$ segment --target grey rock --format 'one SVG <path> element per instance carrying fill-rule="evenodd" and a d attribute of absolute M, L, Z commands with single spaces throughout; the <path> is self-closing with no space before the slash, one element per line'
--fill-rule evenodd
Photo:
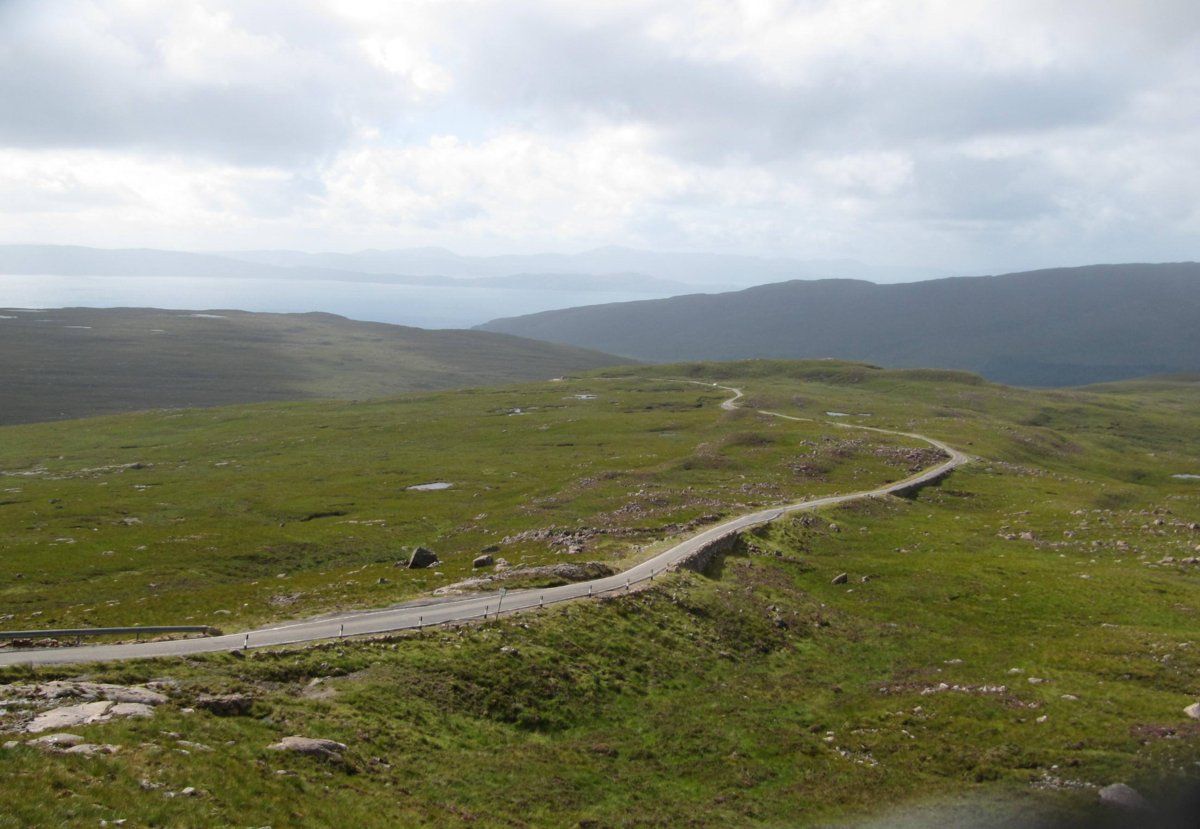
<path fill-rule="evenodd" d="M 29 733 L 38 733 L 98 722 L 107 719 L 106 715 L 114 703 L 107 701 L 95 701 L 60 707 L 41 713 L 26 725 L 24 730 Z"/>
<path fill-rule="evenodd" d="M 119 750 L 119 746 L 108 744 L 100 744 L 83 743 L 69 747 L 62 753 L 89 756 L 116 754 Z"/>
<path fill-rule="evenodd" d="M 843 572 L 837 575 L 831 580 L 831 584 L 838 585 L 847 583 L 848 579 L 848 574 Z"/>
<path fill-rule="evenodd" d="M 1099 789 L 1099 797 L 1102 802 L 1125 809 L 1142 811 L 1149 808 L 1148 802 L 1136 790 L 1124 783 L 1114 783 Z"/>
<path fill-rule="evenodd" d="M 292 735 L 285 738 L 267 747 L 271 751 L 286 751 L 326 759 L 340 759 L 341 753 L 348 749 L 346 745 L 332 740 Z"/>
<path fill-rule="evenodd" d="M 438 555 L 424 546 L 419 546 L 414 551 L 407 565 L 408 569 L 421 569 L 429 567 L 439 563 Z"/>
<path fill-rule="evenodd" d="M 83 743 L 85 739 L 81 736 L 63 732 L 47 734 L 27 741 L 28 745 L 44 748 L 69 748 Z"/>
<path fill-rule="evenodd" d="M 101 697 L 116 703 L 129 703 L 153 706 L 164 704 L 169 700 L 166 695 L 144 687 L 134 686 L 119 686 L 105 685 L 101 686 Z"/>
<path fill-rule="evenodd" d="M 1189 705 L 1184 708 L 1184 713 L 1189 717 L 1193 719 L 1200 719 L 1200 702 Z"/>
<path fill-rule="evenodd" d="M 143 703 L 131 702 L 113 703 L 106 714 L 104 718 L 123 717 L 130 717 L 141 718 L 153 716 L 154 711 L 152 707 Z"/>
<path fill-rule="evenodd" d="M 485 554 L 477 557 L 473 560 L 472 565 L 475 569 L 492 565 L 494 562 L 493 556 L 489 554 Z"/>

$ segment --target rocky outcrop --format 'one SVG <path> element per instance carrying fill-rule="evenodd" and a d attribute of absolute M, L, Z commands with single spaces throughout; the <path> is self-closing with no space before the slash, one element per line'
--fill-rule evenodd
<path fill-rule="evenodd" d="M 267 747 L 273 751 L 283 751 L 330 760 L 340 760 L 343 752 L 347 750 L 347 745 L 329 739 L 315 738 L 294 735 L 286 737 Z"/>
<path fill-rule="evenodd" d="M 99 722 L 107 719 L 107 714 L 113 703 L 106 701 L 97 701 L 55 708 L 37 715 L 25 725 L 24 730 L 29 733 L 37 733 Z"/>
<path fill-rule="evenodd" d="M 736 547 L 741 531 L 735 531 L 714 540 L 701 547 L 685 559 L 679 562 L 679 566 L 688 569 L 698 572 L 705 572 L 717 557 L 729 553 Z"/>
<path fill-rule="evenodd" d="M 0 696 L 7 700 L 18 699 L 23 701 L 23 707 L 31 711 L 31 716 L 19 729 L 28 733 L 42 733 L 121 718 L 153 716 L 154 707 L 168 701 L 167 696 L 156 690 L 143 686 L 129 686 L 81 681 L 54 681 L 35 685 L 20 685 L 0 686 Z M 56 704 L 67 700 L 84 700 L 66 705 Z"/>
<path fill-rule="evenodd" d="M 130 686 L 82 681 L 57 680 L 36 685 L 15 685 L 0 689 L 4 696 L 12 696 L 35 700 L 55 700 L 67 698 L 77 698 L 87 700 L 105 700 L 117 703 L 139 703 L 147 705 L 159 705 L 168 701 L 167 696 L 146 686 Z"/>

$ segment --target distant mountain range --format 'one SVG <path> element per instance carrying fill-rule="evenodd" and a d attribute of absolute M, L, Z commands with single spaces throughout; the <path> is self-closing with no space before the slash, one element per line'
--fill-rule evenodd
<path fill-rule="evenodd" d="M 986 277 L 964 277 L 887 285 L 851 280 L 787 281 L 730 293 L 706 294 L 574 308 L 491 321 L 481 329 L 590 348 L 647 361 L 833 357 L 867 361 L 889 367 L 939 367 L 968 369 L 997 381 L 1022 385 L 1074 385 L 1163 373 L 1200 370 L 1200 265 L 1195 263 L 1105 265 L 1045 270 Z"/>
<path fill-rule="evenodd" d="M 484 267 L 473 273 L 460 267 L 450 267 L 453 275 L 427 267 L 406 271 L 400 258 L 394 267 L 378 267 L 369 255 L 359 268 L 356 254 L 307 254 L 286 251 L 237 253 L 226 255 L 150 249 L 108 249 L 74 246 L 30 245 L 4 245 L 0 247 L 0 274 L 84 276 L 205 277 L 248 279 L 282 279 L 401 284 L 440 287 L 482 287 L 524 290 L 583 291 L 607 291 L 663 296 L 694 291 L 697 285 L 629 271 L 501 270 L 493 274 Z M 427 260 L 417 257 L 415 264 L 428 264 Z"/>
<path fill-rule="evenodd" d="M 0 309 L 0 425 L 141 410 L 312 398 L 366 399 L 418 391 L 543 379 L 627 361 L 587 350 L 480 331 L 449 330 L 433 331 L 385 324 L 356 322 L 330 314 L 261 314 L 233 311 L 68 308 L 36 311 Z"/>
<path fill-rule="evenodd" d="M 233 251 L 222 255 L 241 260 L 280 266 L 328 268 L 376 273 L 399 273 L 460 278 L 487 278 L 515 274 L 577 274 L 598 275 L 630 273 L 697 286 L 727 288 L 802 278 L 858 278 L 881 282 L 907 281 L 949 275 L 930 268 L 872 266 L 849 259 L 804 260 L 721 254 L 649 251 L 617 246 L 608 246 L 573 254 L 548 253 L 523 255 L 463 256 L 442 248 L 430 247 L 384 250 L 366 250 L 354 253 L 308 253 L 286 250 Z"/>

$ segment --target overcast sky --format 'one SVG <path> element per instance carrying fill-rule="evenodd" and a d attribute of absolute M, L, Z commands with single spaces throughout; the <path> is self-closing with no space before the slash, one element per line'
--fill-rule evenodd
<path fill-rule="evenodd" d="M 927 265 L 966 273 L 1103 261 L 1200 259 L 1200 2 L 1193 0 L 1034 0 L 656 1 L 586 0 L 477 2 L 184 0 L 0 0 L 0 241 L 193 248 L 288 247 L 311 250 L 443 245 L 464 253 L 572 251 L 605 244 L 817 258 L 851 257 L 875 264 Z"/>

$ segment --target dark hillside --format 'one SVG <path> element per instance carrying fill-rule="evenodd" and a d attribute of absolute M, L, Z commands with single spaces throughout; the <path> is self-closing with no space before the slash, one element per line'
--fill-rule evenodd
<path fill-rule="evenodd" d="M 1047 270 L 990 277 L 966 277 L 887 285 L 854 280 L 789 281 L 724 294 L 699 294 L 664 299 L 576 308 L 492 321 L 480 328 L 596 349 L 650 361 L 833 357 L 867 361 L 893 367 L 939 367 L 971 370 L 997 381 L 1025 385 L 1073 385 L 1200 369 L 1200 264 L 1107 265 Z"/>

